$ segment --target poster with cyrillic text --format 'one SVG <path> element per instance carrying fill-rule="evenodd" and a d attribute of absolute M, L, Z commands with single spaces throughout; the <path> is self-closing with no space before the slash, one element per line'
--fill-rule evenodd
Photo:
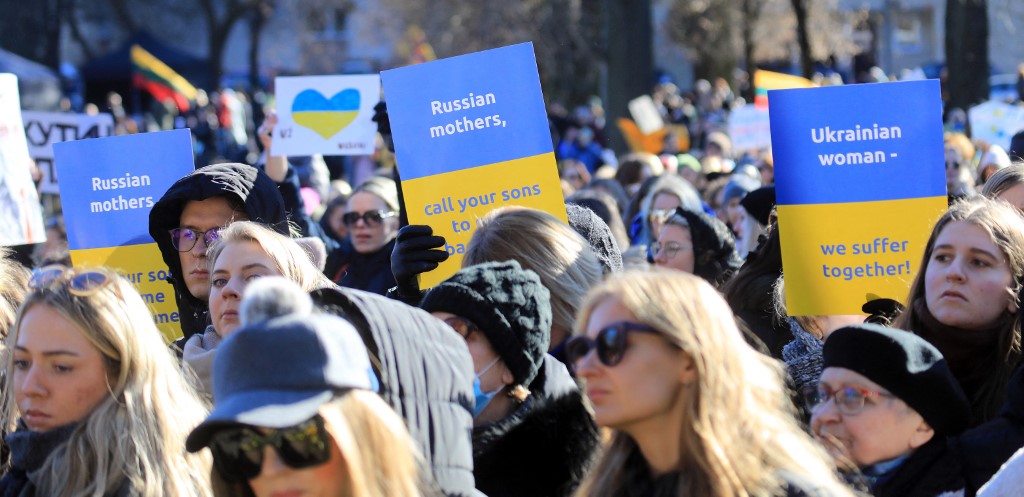
<path fill-rule="evenodd" d="M 408 216 L 410 224 L 426 224 L 445 239 L 450 258 L 434 271 L 421 275 L 420 285 L 425 288 L 437 284 L 456 272 L 479 219 L 495 208 L 511 205 L 524 206 L 546 211 L 564 221 L 566 215 L 532 42 L 381 72 Z"/>
<path fill-rule="evenodd" d="M 190 130 L 177 130 L 56 143 L 53 147 L 71 259 L 75 266 L 107 266 L 113 268 L 134 283 L 153 313 L 155 322 L 169 341 L 181 336 L 180 320 L 172 286 L 166 282 L 168 272 L 159 249 L 149 233 L 149 215 L 153 206 L 174 182 L 194 170 L 194 163 Z"/>
<path fill-rule="evenodd" d="M 922 255 L 933 225 L 947 208 L 943 147 L 942 104 L 937 80 L 914 81 L 769 91 L 771 135 L 775 167 L 779 225 L 782 248 L 787 310 L 790 315 L 861 314 L 863 304 L 875 298 L 888 298 L 903 302 L 921 263 Z"/>
<path fill-rule="evenodd" d="M 45 242 L 46 238 L 42 216 L 42 210 L 38 194 L 31 175 L 31 159 L 29 155 L 22 123 L 17 78 L 12 74 L 0 74 L 0 246 L 10 246 Z"/>
<path fill-rule="evenodd" d="M 55 169 L 52 144 L 56 143 L 81 139 L 105 137 L 113 135 L 114 124 L 113 117 L 109 114 L 90 115 L 86 114 L 28 111 L 23 111 L 22 116 L 29 152 L 42 174 L 42 180 L 39 189 L 41 193 L 52 194 L 59 194 L 58 181 Z"/>
<path fill-rule="evenodd" d="M 279 121 L 274 131 L 271 147 L 272 155 L 297 156 L 307 156 L 318 153 L 324 155 L 369 155 L 374 153 L 377 123 L 373 122 L 374 106 L 380 101 L 380 76 L 368 75 L 308 76 L 275 78 L 276 109 Z"/>

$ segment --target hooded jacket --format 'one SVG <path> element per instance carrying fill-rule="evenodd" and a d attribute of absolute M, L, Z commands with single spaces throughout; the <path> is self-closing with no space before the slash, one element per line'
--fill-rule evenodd
<path fill-rule="evenodd" d="M 597 426 L 584 404 L 581 393 L 563 364 L 550 355 L 546 355 L 536 378 L 529 386 L 531 394 L 522 405 L 505 418 L 473 429 L 474 473 L 478 489 L 490 497 L 515 496 L 556 497 L 572 496 L 596 459 L 601 441 Z"/>
<path fill-rule="evenodd" d="M 179 227 L 181 215 L 187 202 L 221 196 L 243 204 L 249 219 L 269 226 L 276 231 L 287 236 L 289 232 L 285 204 L 276 184 L 264 173 L 255 167 L 239 163 L 227 163 L 211 165 L 198 169 L 176 181 L 153 207 L 150 213 L 149 229 L 161 252 L 163 259 L 169 270 L 167 282 L 173 285 L 179 312 L 180 322 L 185 341 L 196 333 L 202 333 L 209 323 L 208 302 L 192 295 L 185 284 L 179 252 L 171 244 L 170 230 Z"/>
<path fill-rule="evenodd" d="M 437 483 L 447 496 L 480 495 L 475 491 L 471 441 L 473 397 L 473 370 L 472 361 L 463 339 L 441 321 L 423 311 L 382 296 L 348 288 L 328 288 L 312 293 L 314 301 L 327 312 L 343 317 L 356 328 L 364 342 L 375 374 L 379 381 L 379 394 L 403 418 L 412 437 L 416 442 Z"/>

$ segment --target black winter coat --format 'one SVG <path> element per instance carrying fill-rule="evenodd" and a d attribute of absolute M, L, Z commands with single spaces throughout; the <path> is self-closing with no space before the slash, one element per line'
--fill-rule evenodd
<path fill-rule="evenodd" d="M 505 419 L 473 429 L 474 473 L 478 490 L 492 497 L 560 497 L 572 495 L 595 460 L 600 443 L 599 430 L 584 405 L 581 393 L 563 364 L 545 354 L 543 365 L 529 388 L 532 392 L 525 402 Z"/>
<path fill-rule="evenodd" d="M 1000 468 L 1015 452 L 1024 446 L 1024 367 L 1019 367 L 1007 385 L 1007 397 L 999 417 L 967 431 L 958 437 L 959 450 L 964 454 L 964 474 L 967 481 L 967 495 L 974 495 Z"/>
<path fill-rule="evenodd" d="M 313 300 L 326 311 L 340 316 L 351 322 L 361 336 L 369 354 L 372 367 L 380 383 L 379 394 L 404 420 L 440 487 L 447 496 L 476 495 L 473 474 L 471 441 L 473 396 L 473 371 L 472 360 L 462 338 L 441 321 L 421 310 L 371 293 L 345 288 L 332 288 L 313 292 Z"/>
<path fill-rule="evenodd" d="M 288 228 L 285 204 L 276 184 L 262 171 L 246 164 L 228 163 L 207 166 L 193 172 L 176 181 L 153 207 L 150 213 L 149 231 L 159 248 L 170 275 L 167 280 L 173 287 L 179 311 L 180 322 L 185 341 L 196 333 L 202 333 L 210 322 L 208 302 L 192 296 L 185 284 L 179 252 L 172 245 L 169 231 L 179 226 L 182 211 L 188 201 L 201 200 L 219 196 L 233 199 L 244 205 L 249 219 L 269 226 L 276 231 L 287 236 Z"/>
<path fill-rule="evenodd" d="M 324 273 L 336 283 L 344 287 L 366 291 L 380 295 L 386 295 L 389 289 L 397 285 L 391 269 L 391 255 L 396 243 L 394 238 L 379 250 L 370 254 L 362 254 L 355 251 L 349 239 L 347 239 L 342 242 L 340 247 L 329 253 L 325 267 Z"/>
<path fill-rule="evenodd" d="M 944 437 L 935 438 L 919 448 L 890 475 L 882 476 L 869 490 L 874 497 L 915 497 L 962 496 L 966 485 L 962 462 L 963 458 L 954 445 Z"/>

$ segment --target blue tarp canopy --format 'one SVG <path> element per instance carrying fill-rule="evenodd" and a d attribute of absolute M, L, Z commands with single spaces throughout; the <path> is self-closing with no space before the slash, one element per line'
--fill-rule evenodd
<path fill-rule="evenodd" d="M 54 110 L 58 107 L 61 96 L 61 84 L 60 79 L 52 70 L 45 66 L 4 50 L 0 49 L 0 73 L 14 73 L 18 78 L 20 99 L 22 108 L 32 110 Z"/>

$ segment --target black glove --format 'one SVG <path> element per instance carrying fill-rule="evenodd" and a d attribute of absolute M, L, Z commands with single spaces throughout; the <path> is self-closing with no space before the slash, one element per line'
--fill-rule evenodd
<path fill-rule="evenodd" d="M 375 105 L 374 109 L 375 113 L 371 121 L 378 123 L 378 131 L 384 140 L 387 147 L 394 154 L 394 147 L 390 121 L 385 101 L 382 100 Z"/>
<path fill-rule="evenodd" d="M 409 225 L 401 228 L 397 234 L 396 241 L 391 258 L 391 267 L 396 282 L 399 295 L 406 296 L 416 295 L 420 292 L 417 276 L 422 273 L 435 269 L 440 263 L 448 259 L 449 255 L 447 251 L 439 248 L 444 246 L 446 242 L 442 236 L 432 236 L 432 227 L 425 225 Z"/>

